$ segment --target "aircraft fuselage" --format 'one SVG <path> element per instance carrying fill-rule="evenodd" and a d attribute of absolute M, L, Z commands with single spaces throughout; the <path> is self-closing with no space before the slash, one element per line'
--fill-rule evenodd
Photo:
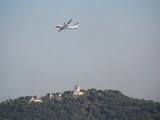
<path fill-rule="evenodd" d="M 72 19 L 68 22 L 66 23 L 68 24 L 64 23 L 64 25 L 55 25 L 56 28 L 59 28 L 59 31 L 57 32 L 59 32 L 64 29 L 76 29 L 78 26 L 79 22 L 78 22 L 74 25 L 70 25 L 70 22 L 73 20 Z"/>

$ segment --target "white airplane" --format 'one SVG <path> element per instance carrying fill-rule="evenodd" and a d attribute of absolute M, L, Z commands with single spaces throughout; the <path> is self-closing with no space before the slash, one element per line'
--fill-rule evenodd
<path fill-rule="evenodd" d="M 72 19 L 66 23 L 63 24 L 65 25 L 55 25 L 56 28 L 59 28 L 59 31 L 57 32 L 59 32 L 64 29 L 76 29 L 78 26 L 79 22 L 78 22 L 74 25 L 70 25 L 70 24 L 72 20 Z"/>

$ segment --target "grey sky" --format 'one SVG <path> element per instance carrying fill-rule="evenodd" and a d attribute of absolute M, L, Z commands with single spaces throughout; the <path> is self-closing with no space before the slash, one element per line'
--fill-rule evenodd
<path fill-rule="evenodd" d="M 72 90 L 75 84 L 79 84 L 83 90 L 92 88 L 101 89 L 112 89 L 119 90 L 126 95 L 137 98 L 152 99 L 150 100 L 160 101 L 160 52 L 160 0 L 103 0 L 99 1 L 93 0 L 87 1 L 83 0 L 79 1 L 72 0 L 68 1 L 56 0 L 49 0 L 45 1 L 37 0 L 34 1 L 30 0 L 25 1 L 17 0 L 10 0 L 6 1 L 2 0 L 0 3 L 0 57 L 0 101 L 10 98 L 15 98 L 20 96 L 35 95 L 39 96 L 44 95 L 49 92 L 62 92 L 66 90 Z M 66 30 L 59 32 L 54 27 L 55 24 L 62 24 L 73 18 L 72 24 L 80 22 L 78 30 Z"/>

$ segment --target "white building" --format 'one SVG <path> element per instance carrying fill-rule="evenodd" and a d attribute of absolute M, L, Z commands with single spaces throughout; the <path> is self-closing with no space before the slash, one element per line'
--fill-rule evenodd
<path fill-rule="evenodd" d="M 84 94 L 84 93 L 80 91 L 80 86 L 76 85 L 75 84 L 75 89 L 73 94 L 76 96 L 79 96 Z"/>
<path fill-rule="evenodd" d="M 53 99 L 54 96 L 51 94 L 49 94 L 49 99 Z"/>
<path fill-rule="evenodd" d="M 57 93 L 55 94 L 51 93 L 53 94 L 49 93 L 45 96 L 47 96 L 47 98 L 51 99 L 55 99 L 59 97 L 62 97 L 61 93 Z"/>
<path fill-rule="evenodd" d="M 34 98 L 32 97 L 29 102 L 29 103 L 34 102 L 38 102 L 43 103 L 43 101 L 39 98 Z"/>

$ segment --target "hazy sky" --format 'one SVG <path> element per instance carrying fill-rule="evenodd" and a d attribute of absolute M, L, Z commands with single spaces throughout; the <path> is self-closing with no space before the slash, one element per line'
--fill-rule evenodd
<path fill-rule="evenodd" d="M 11 98 L 12 99 L 22 96 L 32 95 L 43 96 L 47 93 L 61 92 L 74 89 L 74 85 L 79 84 L 81 88 L 86 90 L 91 88 L 102 89 L 102 90 L 109 89 L 118 90 L 130 97 L 149 99 L 157 101 L 160 101 L 160 0 L 76 0 L 33 0 L 1 0 L 0 3 L 0 101 Z M 62 24 L 68 21 L 73 18 L 72 24 L 79 22 L 79 28 L 75 30 L 64 30 L 60 32 L 53 26 L 56 24 Z"/>

